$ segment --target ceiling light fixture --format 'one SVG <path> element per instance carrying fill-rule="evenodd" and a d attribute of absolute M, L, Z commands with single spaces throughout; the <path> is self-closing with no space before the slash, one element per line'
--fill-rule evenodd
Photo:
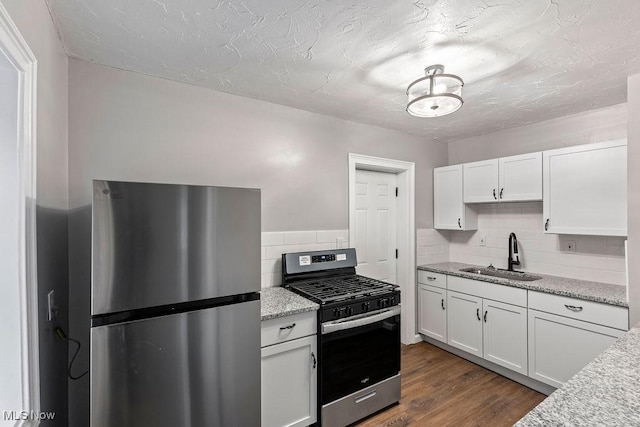
<path fill-rule="evenodd" d="M 406 111 L 410 114 L 417 117 L 438 117 L 450 114 L 458 110 L 463 104 L 462 94 L 463 80 L 458 76 L 451 74 L 443 74 L 444 70 L 444 65 L 433 65 L 425 68 L 425 77 L 420 78 L 411 83 L 407 89 L 408 102 Z"/>

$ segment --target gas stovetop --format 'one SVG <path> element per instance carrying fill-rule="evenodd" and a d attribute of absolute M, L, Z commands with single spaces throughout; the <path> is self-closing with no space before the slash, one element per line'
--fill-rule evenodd
<path fill-rule="evenodd" d="M 290 285 L 290 288 L 294 289 L 300 294 L 320 304 L 328 304 L 334 302 L 345 301 L 377 295 L 381 295 L 395 290 L 398 286 L 367 277 L 355 275 L 336 277 L 330 277 L 298 282 Z"/>
<path fill-rule="evenodd" d="M 356 257 L 354 248 L 335 250 L 287 254 L 283 254 L 283 285 L 290 290 L 311 300 L 321 305 L 320 314 L 320 321 L 333 320 L 379 310 L 400 304 L 400 296 L 399 287 L 389 283 L 355 274 Z"/>

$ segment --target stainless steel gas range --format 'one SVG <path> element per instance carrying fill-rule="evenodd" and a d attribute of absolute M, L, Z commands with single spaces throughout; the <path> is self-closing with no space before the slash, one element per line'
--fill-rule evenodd
<path fill-rule="evenodd" d="M 357 257 L 354 248 L 283 254 L 283 286 L 321 305 L 318 314 L 319 377 L 318 401 L 319 425 L 335 427 L 345 426 L 398 402 L 400 398 L 400 296 L 398 286 L 356 274 Z"/>

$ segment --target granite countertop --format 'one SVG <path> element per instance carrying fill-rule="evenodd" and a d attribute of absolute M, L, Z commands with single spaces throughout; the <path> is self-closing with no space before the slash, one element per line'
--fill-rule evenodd
<path fill-rule="evenodd" d="M 640 325 L 636 325 L 584 368 L 519 421 L 516 427 L 539 426 L 640 426 Z"/>
<path fill-rule="evenodd" d="M 311 311 L 319 310 L 319 305 L 282 287 L 275 287 L 271 288 L 265 288 L 261 290 L 261 320 L 265 320 Z"/>
<path fill-rule="evenodd" d="M 479 268 L 486 268 L 486 266 L 478 266 L 462 263 L 447 262 L 443 263 L 420 265 L 417 269 L 428 271 L 504 285 L 553 294 L 625 307 L 629 307 L 626 298 L 626 287 L 618 285 L 559 277 L 535 273 L 527 273 L 542 277 L 540 280 L 526 282 L 513 279 L 506 279 L 459 271 L 460 269 L 472 267 Z"/>

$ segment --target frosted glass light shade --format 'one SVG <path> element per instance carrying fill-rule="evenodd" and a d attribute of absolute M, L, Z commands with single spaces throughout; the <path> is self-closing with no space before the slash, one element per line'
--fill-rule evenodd
<path fill-rule="evenodd" d="M 450 74 L 443 74 L 444 68 L 442 65 L 433 65 L 425 69 L 426 76 L 416 80 L 410 84 L 407 90 L 408 101 L 407 108 L 408 113 L 417 117 L 438 117 L 453 113 L 463 105 L 462 90 L 464 83 L 460 77 Z"/>

